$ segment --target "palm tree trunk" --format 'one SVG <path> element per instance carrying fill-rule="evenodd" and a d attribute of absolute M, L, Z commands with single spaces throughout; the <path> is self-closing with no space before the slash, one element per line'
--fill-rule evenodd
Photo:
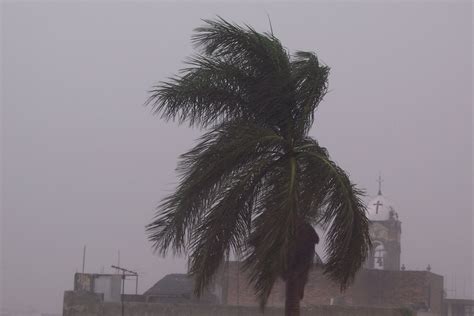
<path fill-rule="evenodd" d="M 300 292 L 299 277 L 293 275 L 288 278 L 286 282 L 285 305 L 285 316 L 300 316 L 300 301 L 301 297 Z"/>
<path fill-rule="evenodd" d="M 319 237 L 313 227 L 309 223 L 301 222 L 298 227 L 295 245 L 290 256 L 288 270 L 284 278 L 286 282 L 285 305 L 285 316 L 300 316 L 300 302 L 304 296 L 304 289 L 308 279 L 309 272 L 311 268 L 315 252 L 314 246 L 319 242 Z"/>

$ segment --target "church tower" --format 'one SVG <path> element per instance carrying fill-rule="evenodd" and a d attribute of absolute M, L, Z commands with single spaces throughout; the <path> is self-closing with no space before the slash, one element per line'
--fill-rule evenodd
<path fill-rule="evenodd" d="M 398 214 L 388 199 L 382 193 L 381 187 L 382 181 L 380 175 L 378 180 L 379 186 L 379 190 L 377 196 L 371 200 L 367 206 L 367 214 L 370 221 L 370 226 L 369 230 L 373 246 L 372 250 L 366 262 L 365 267 L 369 269 L 390 270 L 400 270 L 401 238 L 401 222 L 399 221 Z"/>

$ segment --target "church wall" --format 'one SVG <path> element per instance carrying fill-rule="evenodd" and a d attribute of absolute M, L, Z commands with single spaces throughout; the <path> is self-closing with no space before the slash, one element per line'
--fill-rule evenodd
<path fill-rule="evenodd" d="M 362 269 L 358 274 L 354 283 L 342 295 L 337 284 L 327 279 L 320 268 L 314 268 L 310 273 L 309 280 L 305 289 L 305 296 L 301 303 L 305 306 L 335 304 L 344 305 L 400 307 L 429 308 L 435 312 L 441 312 L 443 284 L 443 278 L 427 271 L 391 271 Z M 232 305 L 255 306 L 257 302 L 254 297 L 254 292 L 246 280 L 245 274 L 237 269 L 237 262 L 230 262 L 221 280 L 227 280 L 225 287 L 222 303 Z M 284 283 L 280 280 L 275 286 L 268 301 L 268 306 L 283 306 L 285 295 Z"/>
<path fill-rule="evenodd" d="M 401 245 L 400 241 L 401 233 L 401 222 L 397 220 L 389 219 L 390 220 L 376 221 L 371 222 L 369 230 L 374 247 L 371 252 L 365 264 L 365 268 L 371 269 L 375 268 L 374 264 L 375 260 L 376 251 L 375 247 L 379 244 L 383 246 L 385 253 L 383 261 L 383 266 L 382 270 L 392 270 L 396 271 L 400 270 L 400 265 Z"/>
<path fill-rule="evenodd" d="M 371 270 L 362 270 L 358 275 L 354 286 L 358 295 L 355 301 L 356 304 L 380 305 L 387 306 L 407 306 L 417 308 L 431 308 L 432 311 L 441 312 L 443 282 L 442 277 L 426 271 L 393 271 Z"/>
<path fill-rule="evenodd" d="M 352 286 L 347 290 L 344 296 L 340 293 L 339 286 L 324 276 L 321 269 L 315 268 L 310 271 L 310 274 L 305 289 L 305 294 L 301 304 L 302 306 L 321 305 L 330 305 L 331 302 L 336 303 L 346 300 L 352 301 Z M 237 262 L 229 262 L 225 271 L 220 279 L 226 282 L 223 293 L 225 293 L 223 298 L 222 303 L 230 305 L 234 305 L 253 306 L 258 305 L 253 288 L 248 284 L 246 274 L 239 270 Z M 283 280 L 278 280 L 275 285 L 267 302 L 268 306 L 284 306 L 285 296 L 285 286 Z"/>
<path fill-rule="evenodd" d="M 263 314 L 259 307 L 253 306 L 206 305 L 174 304 L 165 304 L 134 302 L 124 302 L 123 307 L 124 315 L 131 316 L 199 316 L 219 315 L 220 316 L 263 316 L 267 315 L 278 316 L 283 316 L 284 312 L 283 308 L 271 307 L 266 308 Z M 83 291 L 66 291 L 64 295 L 63 316 L 116 316 L 122 314 L 122 304 L 114 302 L 104 302 L 103 296 L 96 293 Z M 315 316 L 319 315 L 330 316 L 402 316 L 406 315 L 403 310 L 397 309 L 366 307 L 326 306 L 314 306 L 301 309 L 301 316 Z"/>
<path fill-rule="evenodd" d="M 230 305 L 250 306 L 254 306 L 258 305 L 253 288 L 248 284 L 247 277 L 238 267 L 238 262 L 230 262 L 225 269 L 220 271 L 221 275 L 216 281 L 224 283 L 218 285 L 223 288 L 223 292 L 222 303 Z M 301 301 L 302 306 L 309 305 L 327 305 L 331 304 L 331 299 L 336 300 L 341 297 L 338 285 L 328 280 L 322 273 L 321 269 L 313 269 L 310 273 L 309 280 L 305 288 L 305 298 Z M 282 280 L 278 280 L 274 286 L 271 294 L 268 299 L 267 305 L 280 307 L 284 306 L 285 298 L 285 285 Z"/>
<path fill-rule="evenodd" d="M 430 305 L 432 311 L 436 311 L 438 312 L 443 310 L 444 290 L 444 279 L 442 276 L 431 273 L 427 273 L 428 279 L 427 285 L 430 297 L 429 305 Z"/>

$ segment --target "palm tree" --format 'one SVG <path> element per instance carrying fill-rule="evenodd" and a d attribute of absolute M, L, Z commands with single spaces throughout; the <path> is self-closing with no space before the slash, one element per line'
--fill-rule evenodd
<path fill-rule="evenodd" d="M 243 268 L 248 274 L 263 309 L 275 282 L 281 277 L 286 283 L 285 315 L 299 315 L 299 306 L 319 238 L 313 226 L 319 225 L 326 230 L 326 253 L 325 274 L 340 284 L 342 290 L 351 282 L 367 255 L 370 245 L 365 207 L 361 201 L 362 192 L 356 188 L 344 171 L 331 160 L 326 149 L 307 134 L 314 120 L 314 113 L 327 90 L 328 67 L 321 64 L 314 53 L 298 51 L 291 56 L 273 34 L 259 33 L 249 26 L 242 27 L 219 19 L 205 21 L 205 26 L 196 29 L 192 39 L 200 53 L 188 60 L 180 75 L 158 85 L 152 90 L 148 103 L 152 105 L 155 113 L 167 120 L 174 120 L 207 129 L 197 145 L 182 156 L 177 169 L 180 175 L 180 182 L 174 193 L 163 200 L 153 221 L 146 227 L 154 249 L 164 255 L 171 249 L 175 254 L 189 253 L 189 274 L 195 279 L 195 291 L 198 296 L 210 283 L 223 260 L 232 252 L 243 259 Z"/>

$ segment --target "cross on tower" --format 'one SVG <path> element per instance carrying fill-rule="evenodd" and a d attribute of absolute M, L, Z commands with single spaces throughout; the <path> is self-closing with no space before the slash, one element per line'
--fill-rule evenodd
<path fill-rule="evenodd" d="M 383 206 L 383 202 L 382 204 L 378 199 L 377 203 L 372 204 L 376 206 L 376 214 L 378 214 L 379 206 Z"/>
<path fill-rule="evenodd" d="M 379 177 L 378 177 L 377 181 L 379 185 L 378 195 L 382 195 L 382 193 L 381 189 L 383 180 L 382 181 L 381 173 L 379 173 Z"/>

